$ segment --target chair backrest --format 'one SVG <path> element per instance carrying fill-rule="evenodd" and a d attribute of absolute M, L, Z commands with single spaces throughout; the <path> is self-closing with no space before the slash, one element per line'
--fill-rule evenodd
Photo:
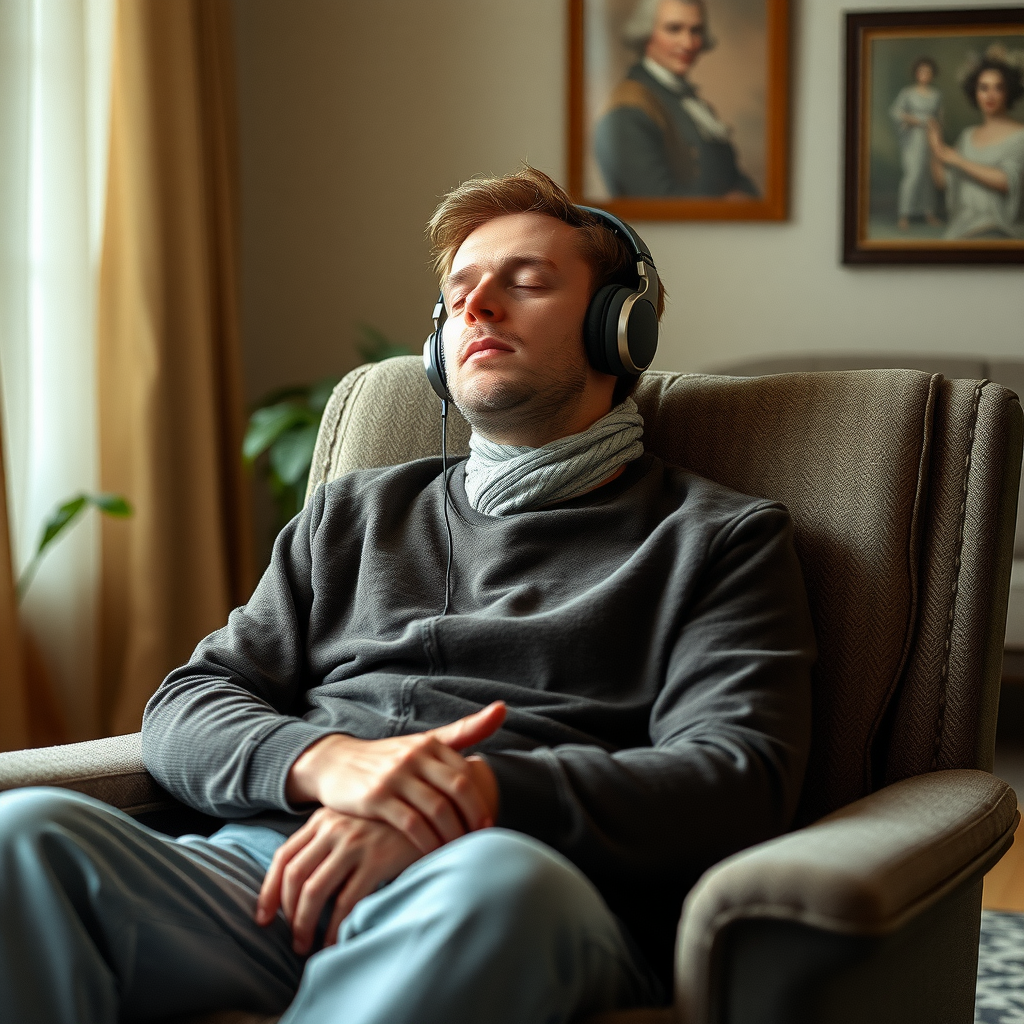
<path fill-rule="evenodd" d="M 931 374 L 938 373 L 949 379 L 991 380 L 1020 395 L 1024 394 L 1024 360 L 993 360 L 924 352 L 902 352 L 891 350 L 877 353 L 854 352 L 808 353 L 745 360 L 716 368 L 716 373 L 746 377 L 795 372 L 854 370 L 878 368 L 894 368 L 917 369 Z M 1016 523 L 1014 558 L 1024 559 L 1024 480 L 1022 478 Z"/>
<path fill-rule="evenodd" d="M 985 381 L 957 381 L 908 369 L 789 374 L 752 378 L 647 372 L 634 394 L 644 419 L 647 450 L 745 493 L 781 500 L 792 512 L 820 650 L 815 676 L 814 740 L 799 819 L 812 820 L 893 780 L 941 768 L 968 767 L 991 769 L 999 675 L 1024 421 L 1015 394 Z M 310 478 L 310 488 L 355 468 L 394 464 L 440 452 L 440 411 L 417 359 L 411 357 L 358 368 L 340 383 L 324 414 Z M 449 419 L 449 452 L 465 455 L 470 430 L 454 409 Z"/>

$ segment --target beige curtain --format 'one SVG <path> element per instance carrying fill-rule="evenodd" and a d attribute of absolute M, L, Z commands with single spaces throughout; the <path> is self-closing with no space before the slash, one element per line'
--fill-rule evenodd
<path fill-rule="evenodd" d="M 112 733 L 138 729 L 145 702 L 168 670 L 187 659 L 198 639 L 224 623 L 230 608 L 246 599 L 251 589 L 251 544 L 239 452 L 243 420 L 236 276 L 238 203 L 235 92 L 230 0 L 118 0 L 114 54 L 110 161 L 99 305 L 99 379 L 101 478 L 103 489 L 124 493 L 136 508 L 131 521 L 103 523 L 100 667 L 104 720 Z"/>
<path fill-rule="evenodd" d="M 6 506 L 6 484 L 3 463 L 3 443 L 0 435 L 0 750 L 20 749 L 29 745 L 29 730 L 28 713 L 18 620 L 9 538 L 8 520 Z"/>

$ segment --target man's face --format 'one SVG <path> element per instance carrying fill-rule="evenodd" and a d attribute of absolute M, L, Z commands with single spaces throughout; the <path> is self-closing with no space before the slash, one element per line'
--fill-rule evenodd
<path fill-rule="evenodd" d="M 474 230 L 457 250 L 444 290 L 449 317 L 443 331 L 448 386 L 459 409 L 478 431 L 495 441 L 535 447 L 584 428 L 609 410 L 615 378 L 593 371 L 586 359 L 581 328 L 591 294 L 591 270 L 578 252 L 575 229 L 554 217 L 532 212 L 499 216 Z"/>
<path fill-rule="evenodd" d="M 662 0 L 657 10 L 654 29 L 646 47 L 646 55 L 671 72 L 679 76 L 684 76 L 689 72 L 705 45 L 705 33 L 702 9 L 699 5 L 678 0 Z"/>

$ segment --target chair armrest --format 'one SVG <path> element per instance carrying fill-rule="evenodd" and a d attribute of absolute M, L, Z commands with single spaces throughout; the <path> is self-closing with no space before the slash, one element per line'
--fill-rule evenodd
<path fill-rule="evenodd" d="M 175 806 L 176 802 L 151 777 L 143 764 L 141 754 L 141 733 L 63 745 L 0 753 L 0 791 L 29 786 L 54 786 L 72 789 L 108 803 L 134 815 Z"/>
<path fill-rule="evenodd" d="M 685 900 L 677 945 L 676 974 L 676 1003 L 684 1021 L 706 1020 L 725 929 L 741 919 L 771 919 L 798 922 L 824 931 L 859 936 L 884 936 L 896 931 L 968 880 L 980 876 L 999 859 L 1011 843 L 1019 817 L 1014 790 L 988 773 L 965 769 L 931 773 L 898 782 L 829 815 L 814 824 L 736 854 L 708 870 Z"/>

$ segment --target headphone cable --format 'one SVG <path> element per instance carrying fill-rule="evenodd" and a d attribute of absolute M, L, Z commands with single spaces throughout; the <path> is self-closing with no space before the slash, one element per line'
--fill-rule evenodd
<path fill-rule="evenodd" d="M 447 565 L 445 579 L 445 598 L 442 616 L 447 615 L 449 610 L 451 587 L 451 577 L 453 558 L 453 542 L 448 510 L 449 496 L 449 486 L 447 460 L 447 423 L 448 401 L 442 398 L 441 407 L 442 462 L 442 471 L 444 492 L 443 507 L 444 518 L 447 537 Z"/>

